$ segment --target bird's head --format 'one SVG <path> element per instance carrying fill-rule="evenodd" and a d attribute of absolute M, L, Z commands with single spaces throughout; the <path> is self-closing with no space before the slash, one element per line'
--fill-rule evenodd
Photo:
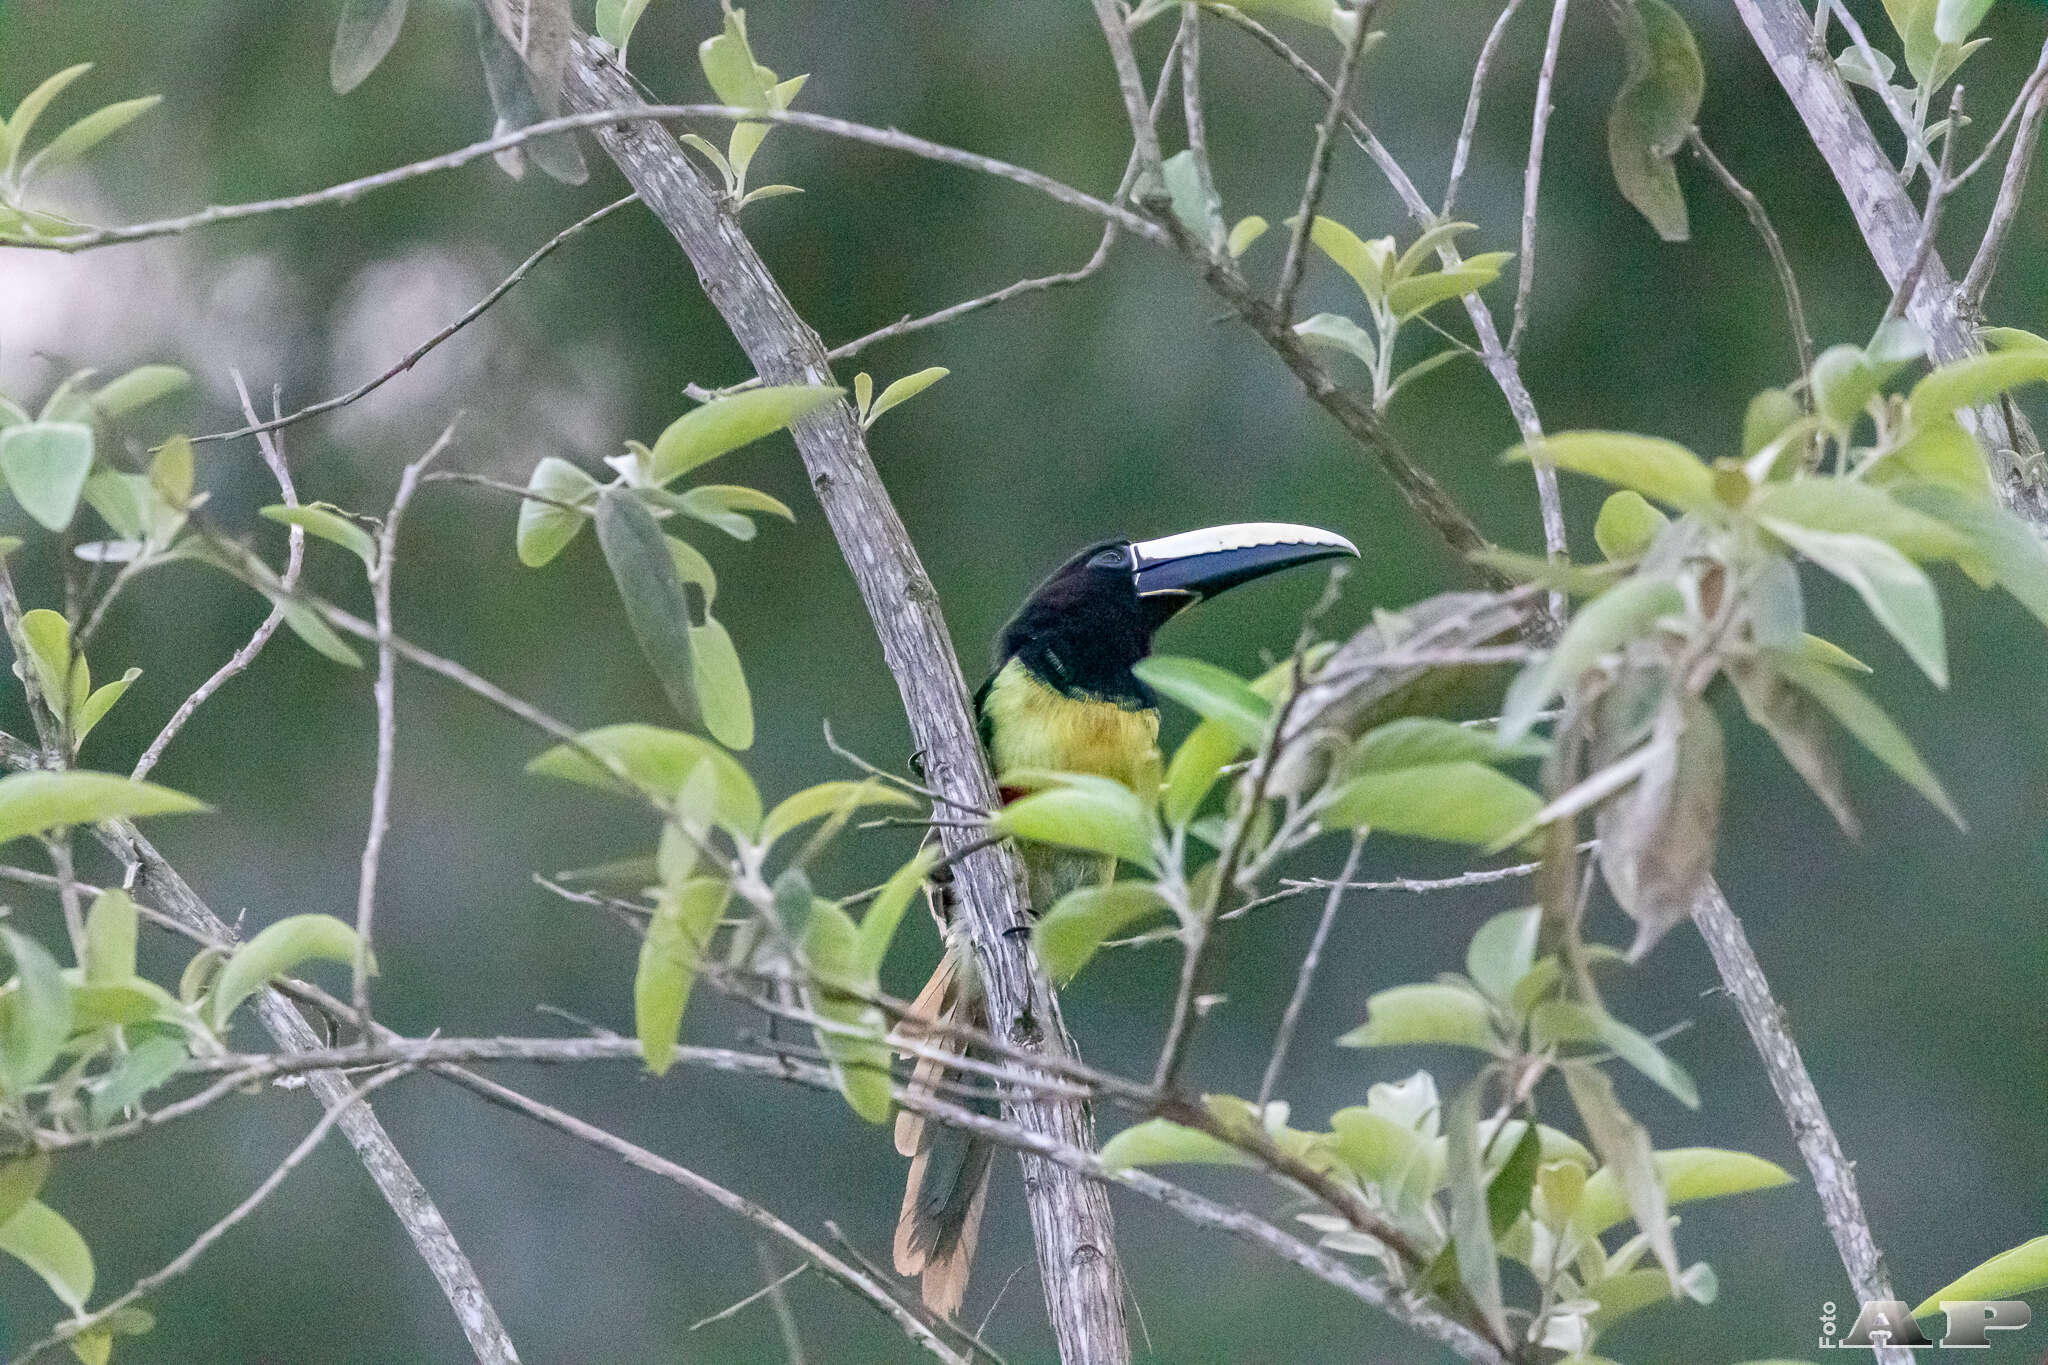
<path fill-rule="evenodd" d="M 996 667 L 1016 657 L 1042 679 L 1060 689 L 1118 699 L 1146 699 L 1130 668 L 1149 653 L 1155 631 L 1187 606 L 1282 569 L 1334 557 L 1358 557 L 1356 547 L 1344 537 L 1313 527 L 1281 523 L 1241 523 L 1212 527 L 1144 541 L 1120 539 L 1095 544 L 1074 555 L 1038 586 L 1005 628 L 998 642 Z"/>

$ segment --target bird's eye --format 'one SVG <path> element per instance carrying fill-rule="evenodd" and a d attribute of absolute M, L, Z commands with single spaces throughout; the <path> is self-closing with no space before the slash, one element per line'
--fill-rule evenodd
<path fill-rule="evenodd" d="M 1127 561 L 1127 551 L 1121 547 L 1112 547 L 1099 552 L 1092 557 L 1091 564 L 1096 567 L 1107 568 L 1123 567 Z"/>

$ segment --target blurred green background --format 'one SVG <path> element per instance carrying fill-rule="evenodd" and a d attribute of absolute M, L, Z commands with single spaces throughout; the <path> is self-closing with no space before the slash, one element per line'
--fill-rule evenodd
<path fill-rule="evenodd" d="M 2048 806 L 2048 644 L 2012 604 L 1944 574 L 1956 684 L 1939 696 L 1838 596 L 1815 586 L 1819 626 L 1880 666 L 1875 691 L 1922 742 L 1972 824 L 1965 836 L 1859 757 L 1849 767 L 1869 832 L 1851 846 L 1755 731 L 1737 724 L 1720 875 L 1772 976 L 1858 1170 L 1870 1218 L 1909 1299 L 2044 1228 Z M 936 583 L 971 679 L 1013 602 L 1078 542 L 1242 519 L 1309 520 L 1365 547 L 1336 626 L 1462 581 L 1459 569 L 1282 368 L 1163 252 L 1124 242 L 1099 279 L 874 349 L 858 362 L 882 380 L 938 363 L 952 376 L 876 428 L 873 454 Z M 557 228 L 622 191 L 593 147 L 591 184 L 512 183 L 486 162 L 359 201 L 76 258 L 0 252 L 0 391 L 35 402 L 71 368 L 173 360 L 200 386 L 136 426 L 136 439 L 235 425 L 229 368 L 295 407 L 371 376 L 468 305 Z M 107 223 L 313 188 L 461 145 L 489 127 L 466 3 L 418 0 L 394 58 L 346 100 L 325 79 L 336 5 L 204 0 L 167 5 L 0 0 L 0 107 L 69 62 L 100 64 L 58 111 L 160 89 L 166 102 L 48 199 Z M 519 775 L 535 737 L 437 679 L 402 674 L 400 781 L 379 926 L 380 1015 L 403 1031 L 558 1033 L 540 1003 L 628 1029 L 634 944 L 613 924 L 550 900 L 528 876 L 639 850 L 651 832 L 636 809 Z M 594 462 L 682 412 L 685 383 L 730 384 L 748 371 L 672 242 L 631 210 L 561 252 L 477 326 L 362 404 L 288 433 L 300 494 L 372 511 L 388 503 L 399 466 L 463 411 L 451 465 L 519 482 L 543 454 Z M 1727 453 L 1748 394 L 1792 371 L 1776 290 L 1749 224 L 1697 165 L 1682 159 L 1695 240 L 1661 245 L 1612 188 L 1603 131 L 1621 60 L 1601 5 L 1572 12 L 1552 125 L 1527 376 L 1547 425 L 1643 429 Z M 747 1227 L 676 1189 L 422 1077 L 388 1090 L 377 1105 L 472 1255 L 529 1362 L 781 1361 L 765 1309 L 685 1332 L 761 1283 Z M 758 0 L 749 15 L 760 60 L 811 79 L 799 107 L 912 130 L 1108 192 L 1127 152 L 1109 65 L 1088 6 L 928 0 Z M 373 749 L 369 682 L 283 637 L 174 744 L 158 776 L 219 806 L 218 816 L 160 825 L 162 845 L 215 907 L 247 923 L 352 906 Z M 1098 225 L 1013 186 L 788 129 L 772 136 L 753 176 L 807 191 L 750 208 L 745 223 L 792 298 L 829 342 L 1086 258 Z M 123 1355 L 152 1361 L 389 1362 L 462 1359 L 454 1321 L 387 1210 L 338 1138 L 160 1300 L 162 1327 Z M 509 498 L 444 485 L 416 504 L 397 577 L 400 630 L 580 725 L 665 716 L 588 536 L 543 572 L 516 564 Z M 893 768 L 910 747 L 894 688 L 786 437 L 729 457 L 718 476 L 771 489 L 800 511 L 749 546 L 709 545 L 763 724 L 750 763 L 770 797 L 842 771 L 820 728 Z M 901 1168 L 886 1140 L 826 1097 L 679 1069 L 659 1084 L 618 1065 L 506 1076 L 769 1204 L 813 1232 L 828 1217 L 884 1257 Z M 1125 1258 L 1154 1359 L 1179 1362 L 1425 1361 L 1427 1349 L 1349 1300 L 1232 1241 L 1120 1199 Z M 61 1166 L 47 1197 L 89 1235 L 109 1293 L 161 1263 L 253 1186 L 311 1122 L 308 1099 L 275 1093 Z M 1720 1271 L 1721 1305 L 1647 1311 L 1601 1344 L 1625 1361 L 1720 1361 L 1811 1353 L 1822 1304 L 1850 1296 L 1805 1182 L 1686 1213 L 1680 1246 Z M 1886 298 L 1832 181 L 1726 6 L 1688 3 L 1710 72 L 1703 131 L 1777 217 L 1821 342 L 1864 338 Z M 1343 915 L 1284 1090 L 1309 1122 L 1426 1062 L 1460 1076 L 1460 1059 L 1334 1049 L 1370 991 L 1453 967 L 1472 928 L 1522 893 L 1513 884 L 1449 897 L 1360 896 Z M 1691 1022 L 1670 1047 L 1702 1082 L 1697 1115 L 1624 1076 L 1625 1094 L 1660 1143 L 1744 1146 L 1800 1170 L 1784 1121 L 1695 935 L 1681 931 L 1617 989 L 1619 1011 L 1648 1030 Z M 99 668 L 146 667 L 85 757 L 121 768 L 261 616 L 258 598 L 180 566 L 142 580 L 94 648 Z M 1363 109 L 1431 196 L 1439 193 L 1474 54 L 1498 7 L 1473 0 L 1388 5 L 1389 40 L 1365 66 Z M 1207 37 L 1210 125 L 1229 216 L 1292 213 L 1319 104 L 1265 54 L 1219 23 Z M 1497 462 L 1513 425 L 1476 365 L 1453 364 L 1406 393 L 1395 411 L 1404 439 L 1494 537 L 1538 545 L 1528 473 Z M 1251 1091 L 1315 913 L 1306 901 L 1236 927 L 1193 1074 L 1204 1088 Z M 1527 5 L 1502 51 L 1462 206 L 1484 248 L 1512 247 L 1544 5 Z M 1155 1049 L 1172 963 L 1157 947 L 1102 962 L 1070 993 L 1070 1023 L 1093 1061 L 1139 1069 Z M 1016 1182 L 1001 1181 L 967 1314 L 975 1320 L 1015 1273 L 988 1329 L 1015 1362 L 1051 1360 Z M 1163 645 L 1248 670 L 1287 645 L 1317 584 L 1309 574 L 1240 593 L 1170 629 Z M 719 22 L 713 0 L 655 0 L 632 45 L 635 70 L 663 98 L 703 97 L 693 49 Z M 897 1360 L 910 1349 L 841 1292 L 808 1275 L 790 1290 L 813 1360 Z M 2001 6 L 1966 76 L 1981 139 L 2030 66 L 2039 13 Z M 2020 219 L 1991 308 L 1997 322 L 2048 327 L 2040 198 Z M 249 442 L 205 448 L 201 477 L 222 520 L 282 546 L 252 509 L 274 499 Z M 1381 181 L 1347 147 L 1325 209 L 1367 234 L 1410 232 Z M 0 1311 L 18 1348 L 60 1311 L 33 1278 L 0 1264 Z M 851 891 L 905 857 L 912 835 L 893 830 L 844 851 L 823 881 Z M 1368 852 L 1367 875 L 1451 873 L 1457 854 L 1389 843 Z M 1965 261 L 1992 187 L 1985 176 L 1950 211 L 1951 262 Z M 890 965 L 890 985 L 913 989 L 936 947 L 921 917 Z M 343 556 L 312 553 L 316 583 L 366 610 Z M 702 997 L 687 1031 L 710 1040 L 752 1024 Z M 46 542 L 21 559 L 30 604 L 53 597 Z M 1589 546 L 1595 489 L 1567 486 L 1575 540 Z M 1349 284 L 1318 267 L 1307 303 L 1343 307 Z M 15 913 L 50 931 L 52 907 L 21 895 Z M 1200 1181 L 1271 1205 L 1248 1181 Z M 1290 34 L 1327 64 L 1326 33 Z"/>

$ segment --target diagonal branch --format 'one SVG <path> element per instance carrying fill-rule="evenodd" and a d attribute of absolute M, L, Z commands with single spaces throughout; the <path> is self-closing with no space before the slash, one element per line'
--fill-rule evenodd
<path fill-rule="evenodd" d="M 874 468 L 852 408 L 840 401 L 801 421 L 792 429 L 799 453 L 868 609 L 934 790 L 978 809 L 993 809 L 998 800 L 969 710 L 966 688 L 929 579 Z M 615 124 L 599 130 L 598 140 L 682 247 L 757 372 L 769 383 L 832 383 L 823 345 L 789 302 L 722 201 L 666 131 L 653 123 Z M 1025 1181 L 1045 1298 L 1064 1361 L 1116 1365 L 1129 1359 L 1113 1215 L 1101 1187 L 1038 1158 L 1025 1159 Z M 962 858 L 955 871 L 968 933 L 978 955 L 994 1033 L 1059 1059 L 1072 1055 L 1054 992 L 1010 928 L 1023 922 L 1025 910 L 1015 852 L 997 845 Z M 569 106 L 584 111 L 615 110 L 640 103 L 631 83 L 600 47 L 582 38 L 570 62 L 565 91 Z M 1092 1147 L 1092 1121 L 1084 1104 L 1070 1099 L 1010 1096 L 1003 1109 L 1012 1122 L 1065 1146 Z M 1137 234 L 1155 238 L 1162 231 L 1150 221 L 1104 204 L 1107 218 L 1132 220 Z M 941 830 L 949 853 L 978 837 L 978 829 Z"/>

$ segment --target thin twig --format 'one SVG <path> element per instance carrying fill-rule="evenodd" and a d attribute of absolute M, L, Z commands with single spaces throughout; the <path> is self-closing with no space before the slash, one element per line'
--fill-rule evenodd
<path fill-rule="evenodd" d="M 1961 285 L 1961 305 L 1966 313 L 1978 313 L 2022 202 L 2048 106 L 2048 43 L 2044 43 L 2039 61 L 2007 117 L 2007 125 L 2018 119 L 2018 131 L 1983 238 Z M 1989 156 L 1998 139 L 1994 138 L 1974 165 Z M 1968 178 L 1968 170 L 1953 182 L 1958 185 Z"/>
<path fill-rule="evenodd" d="M 805 1261 L 774 1279 L 770 1283 L 723 1309 L 692 1323 L 685 1331 L 694 1333 L 705 1327 L 734 1316 L 748 1307 L 782 1288 L 811 1268 L 811 1262 Z"/>
<path fill-rule="evenodd" d="M 1966 183 L 1984 170 L 2006 138 L 2024 118 L 2038 121 L 2039 116 L 2031 111 L 2043 88 L 2048 86 L 2048 45 L 2044 45 L 2043 54 L 1996 130 L 1977 157 L 1962 171 L 1955 176 L 1953 184 L 1959 186 Z"/>
<path fill-rule="evenodd" d="M 11 1365 L 26 1365 L 44 1353 L 107 1321 L 111 1317 L 189 1270 L 208 1249 L 262 1205 L 349 1112 L 369 1094 L 410 1071 L 402 1065 L 377 1075 L 352 1089 L 337 1105 L 325 1111 L 310 1131 L 273 1171 L 242 1201 L 160 1269 L 139 1279 L 131 1289 L 94 1311 L 73 1319 L 14 1358 Z"/>
<path fill-rule="evenodd" d="M 1285 1064 L 1286 1058 L 1347 885 L 1355 874 L 1366 836 L 1362 830 L 1355 834 L 1341 872 L 1330 887 L 1321 916 L 1299 971 L 1295 987 L 1284 1012 L 1258 1092 L 1257 1110 L 1263 1114 Z"/>
<path fill-rule="evenodd" d="M 1931 179 L 1934 173 L 1934 163 L 1922 144 L 1920 128 L 1907 109 L 1900 103 L 1888 82 L 1880 82 L 1876 93 L 1905 139 L 1904 175 L 1901 182 L 1909 182 L 1912 172 L 1923 169 Z M 1872 72 L 1886 69 L 1853 13 L 1838 0 L 1822 0 L 1835 18 L 1839 19 L 1852 44 Z"/>
<path fill-rule="evenodd" d="M 272 607 L 247 642 L 185 699 L 139 758 L 130 776 L 138 781 L 147 776 L 162 757 L 163 752 L 199 708 L 232 678 L 249 668 L 284 620 L 285 608 L 281 602 Z M 258 444 L 264 460 L 278 484 L 285 507 L 298 507 L 298 497 L 280 444 L 269 432 L 258 433 Z M 305 531 L 294 523 L 288 527 L 288 559 L 281 581 L 288 591 L 296 587 L 303 562 Z M 230 371 L 244 412 L 252 425 L 259 421 L 240 372 Z"/>
<path fill-rule="evenodd" d="M 1483 43 L 1476 63 L 1446 185 L 1440 216 L 1446 220 L 1450 218 L 1468 165 L 1482 103 L 1484 89 L 1507 29 L 1524 0 L 1508 0 Z"/>
<path fill-rule="evenodd" d="M 1506 347 L 1510 354 L 1517 354 L 1527 324 L 1529 304 L 1533 290 L 1540 187 L 1545 141 L 1553 105 L 1552 92 L 1569 0 L 1554 0 L 1535 95 L 1530 144 L 1524 175 L 1520 246 L 1515 297 Z"/>
<path fill-rule="evenodd" d="M 1931 178 L 1916 246 L 1905 274 L 1898 283 L 1882 317 L 1880 325 L 1902 317 L 1935 252 L 1936 238 L 1949 189 L 1953 146 L 1957 138 L 1952 135 L 1944 137 L 1940 161 Z M 1951 130 L 1961 125 L 1963 89 L 1959 84 L 1951 91 L 1950 112 Z"/>
<path fill-rule="evenodd" d="M 764 1291 L 771 1305 L 784 1345 L 787 1365 L 805 1365 L 805 1355 L 796 1321 L 782 1287 L 789 1276 L 778 1274 L 772 1251 L 765 1241 L 756 1241 L 757 1260 L 768 1282 Z M 798 1270 L 805 1268 L 809 1263 L 799 1263 Z"/>
<path fill-rule="evenodd" d="M 1694 128 L 1687 134 L 1691 146 L 1740 205 L 1763 243 L 1772 263 L 1786 311 L 1800 376 L 1811 374 L 1814 362 L 1814 343 L 1807 322 L 1797 278 L 1781 239 L 1760 199 L 1742 183 L 1705 142 L 1698 129 Z M 1810 404 L 1810 395 L 1801 387 L 1802 400 Z"/>
<path fill-rule="evenodd" d="M 608 106 L 545 120 L 427 159 L 302 194 L 231 205 L 218 205 L 181 216 L 46 238 L 0 234 L 0 246 L 72 252 L 175 235 L 215 225 L 301 209 L 350 203 L 362 196 L 432 174 L 453 170 L 542 137 L 564 132 L 613 128 L 636 123 L 709 119 L 794 126 L 987 174 L 1037 191 L 1059 202 L 1094 213 L 1147 240 L 1165 240 L 1166 230 L 1153 221 L 1032 170 L 899 132 L 801 111 L 756 109 L 714 104 Z"/>
<path fill-rule="evenodd" d="M 1201 90 L 1200 67 L 1201 6 L 1187 3 L 1184 7 L 1178 37 L 1184 122 L 1205 223 L 1208 227 L 1203 243 L 1210 256 L 1218 254 L 1225 246 L 1221 199 L 1216 186 L 1208 145 Z M 1166 83 L 1162 72 L 1161 85 Z"/>
<path fill-rule="evenodd" d="M 587 1144 L 609 1152 L 634 1167 L 669 1180 L 735 1214 L 793 1247 L 824 1273 L 878 1309 L 927 1354 L 953 1365 L 969 1365 L 968 1361 L 939 1338 L 884 1287 L 760 1205 L 676 1163 L 565 1112 L 475 1074 L 451 1067 L 437 1071 L 495 1104 L 524 1115 Z"/>
<path fill-rule="evenodd" d="M 411 370 L 423 357 L 480 317 L 526 277 L 537 264 L 580 233 L 637 200 L 637 194 L 628 194 L 563 229 L 526 258 L 510 275 L 462 315 L 406 354 L 402 359 L 386 371 L 347 392 L 261 423 L 252 418 L 243 428 L 190 437 L 194 445 L 274 431 L 318 415 L 351 405 L 396 377 Z"/>
<path fill-rule="evenodd" d="M 1336 131 L 1349 107 L 1350 96 L 1379 0 L 1363 0 L 1356 14 L 1356 27 L 1348 39 L 1323 119 L 1318 124 L 1313 151 L 1282 269 L 1272 302 L 1272 310 L 1283 325 L 1291 323 L 1295 296 L 1305 269 L 1306 250 L 1334 156 Z"/>
<path fill-rule="evenodd" d="M 360 859 L 352 981 L 354 1007 L 361 1018 L 370 1019 L 369 981 L 377 884 L 382 850 L 390 823 L 390 802 L 396 759 L 396 661 L 392 596 L 398 537 L 402 517 L 417 489 L 421 475 L 451 444 L 459 417 L 450 423 L 422 456 L 406 466 L 378 538 L 376 557 L 368 568 L 374 608 L 378 665 L 373 691 L 376 714 L 376 754 L 369 823 Z"/>
<path fill-rule="evenodd" d="M 1118 85 L 1131 131 L 1138 168 L 1138 201 L 1149 206 L 1161 205 L 1165 194 L 1161 153 L 1154 119 L 1146 93 L 1143 79 L 1130 44 L 1124 15 L 1119 0 L 1092 0 L 1099 24 L 1112 38 L 1109 44 Z"/>

